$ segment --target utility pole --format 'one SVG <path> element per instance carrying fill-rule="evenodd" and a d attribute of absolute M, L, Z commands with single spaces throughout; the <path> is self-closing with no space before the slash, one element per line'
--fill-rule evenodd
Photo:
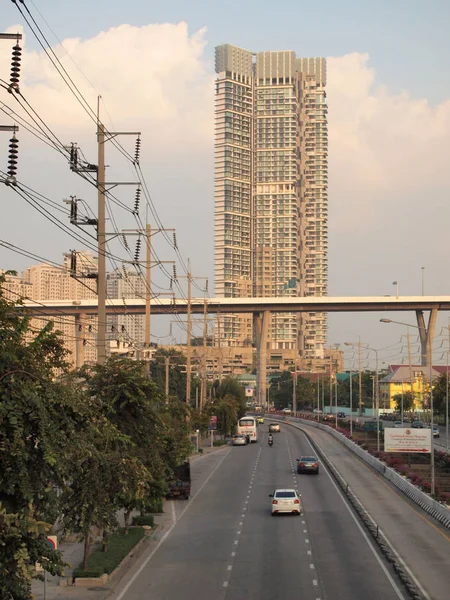
<path fill-rule="evenodd" d="M 186 360 L 186 403 L 190 405 L 191 395 L 191 279 L 192 277 L 190 269 L 190 260 L 189 262 L 188 271 L 187 275 L 188 293 L 187 321 L 187 337 Z"/>
<path fill-rule="evenodd" d="M 165 358 L 165 392 L 166 404 L 168 404 L 169 394 L 169 377 L 170 361 L 170 357 L 168 356 L 166 357 Z"/>
<path fill-rule="evenodd" d="M 222 380 L 223 372 L 223 359 L 221 345 L 221 337 L 220 316 L 218 312 L 217 317 L 217 323 L 218 335 L 217 337 L 219 353 L 218 360 L 218 374 L 219 382 L 223 381 Z"/>
<path fill-rule="evenodd" d="M 145 265 L 146 269 L 145 282 L 145 316 L 144 339 L 144 345 L 150 354 L 151 342 L 151 270 L 152 266 L 157 266 L 163 264 L 172 264 L 174 271 L 174 278 L 176 278 L 175 261 L 152 261 L 151 240 L 152 235 L 163 232 L 172 232 L 174 235 L 174 247 L 176 247 L 175 229 L 171 229 L 157 228 L 153 229 L 147 221 L 145 229 L 134 229 L 122 231 L 123 236 L 134 235 L 138 237 L 134 259 L 133 261 L 123 261 L 126 263 L 136 266 L 140 264 L 139 257 L 141 236 L 145 236 L 146 242 L 146 256 Z M 149 355 L 145 365 L 147 376 L 150 376 L 150 369 L 151 363 Z"/>
<path fill-rule="evenodd" d="M 413 374 L 412 370 L 411 353 L 410 341 L 409 326 L 407 329 L 407 338 L 408 360 L 409 367 L 410 381 L 410 387 L 412 399 L 412 407 L 413 415 L 415 412 L 414 394 L 413 387 Z"/>
<path fill-rule="evenodd" d="M 330 416 L 332 413 L 332 395 L 333 383 L 332 381 L 333 377 L 333 373 L 332 352 L 332 347 L 330 344 L 330 373 L 329 388 L 329 392 Z"/>
<path fill-rule="evenodd" d="M 98 326 L 97 349 L 97 361 L 100 365 L 104 364 L 106 357 L 106 252 L 105 217 L 105 136 L 104 127 L 99 118 L 99 107 L 98 105 L 97 118 L 98 167 L 97 172 L 98 210 L 97 237 L 98 243 Z"/>
<path fill-rule="evenodd" d="M 358 342 L 358 360 L 359 382 L 359 415 L 362 416 L 363 410 L 362 389 L 362 380 L 361 359 L 361 346 L 360 337 L 359 335 Z"/>
<path fill-rule="evenodd" d="M 192 358 L 191 337 L 192 322 L 191 315 L 192 283 L 193 279 L 203 279 L 208 281 L 208 277 L 193 277 L 191 272 L 190 261 L 188 258 L 188 271 L 186 276 L 178 277 L 187 279 L 187 288 L 188 292 L 187 303 L 187 335 L 186 358 L 186 403 L 190 405 L 191 387 L 191 362 Z M 207 292 L 207 284 L 204 291 Z"/>
<path fill-rule="evenodd" d="M 201 388 L 200 401 L 200 410 L 202 410 L 205 403 L 206 403 L 207 387 L 207 362 L 206 358 L 207 344 L 207 309 L 206 294 L 204 299 L 203 328 L 203 349 L 202 372 Z"/>

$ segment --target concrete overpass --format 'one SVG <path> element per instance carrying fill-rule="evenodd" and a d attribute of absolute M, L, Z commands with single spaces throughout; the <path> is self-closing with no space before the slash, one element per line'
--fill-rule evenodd
<path fill-rule="evenodd" d="M 264 404 L 266 396 L 266 373 L 267 345 L 261 342 L 267 338 L 271 312 L 328 312 L 400 312 L 415 311 L 422 350 L 422 364 L 426 367 L 429 360 L 438 310 L 450 310 L 450 296 L 418 296 L 332 297 L 328 296 L 316 297 L 305 297 L 237 298 L 207 298 L 207 312 L 216 314 L 245 313 L 253 314 L 255 341 L 257 356 L 257 382 L 259 403 Z M 26 301 L 18 310 L 25 308 L 29 314 L 36 316 L 75 316 L 75 329 L 78 337 L 79 326 L 87 315 L 97 315 L 97 304 L 96 300 L 64 301 L 55 300 L 42 302 Z M 154 298 L 151 302 L 151 315 L 186 314 L 188 309 L 187 299 L 171 298 Z M 137 315 L 145 313 L 145 299 L 120 299 L 107 299 L 106 314 L 126 313 Z M 204 298 L 192 298 L 190 311 L 194 314 L 202 314 L 204 310 Z M 424 311 L 429 311 L 428 323 L 426 325 Z M 82 343 L 77 345 L 81 352 Z"/>

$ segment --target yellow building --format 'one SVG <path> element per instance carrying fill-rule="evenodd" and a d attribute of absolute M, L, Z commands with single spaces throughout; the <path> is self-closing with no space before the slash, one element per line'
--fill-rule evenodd
<path fill-rule="evenodd" d="M 427 398 L 429 386 L 429 372 L 425 367 L 414 365 L 410 367 L 409 365 L 400 365 L 402 366 L 391 367 L 392 371 L 379 382 L 380 396 L 380 410 L 394 410 L 397 404 L 394 398 L 396 395 L 408 393 L 412 392 L 414 399 L 414 410 L 423 410 L 423 401 Z M 433 379 L 439 377 L 439 372 L 433 368 L 432 373 Z"/>

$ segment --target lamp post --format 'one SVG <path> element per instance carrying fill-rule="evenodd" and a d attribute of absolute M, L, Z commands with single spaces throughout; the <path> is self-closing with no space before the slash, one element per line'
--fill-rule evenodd
<path fill-rule="evenodd" d="M 398 300 L 399 296 L 399 290 L 398 281 L 393 281 L 392 284 L 396 286 L 396 297 Z"/>
<path fill-rule="evenodd" d="M 433 396 L 432 375 L 432 353 L 431 342 L 427 346 L 427 362 L 429 369 L 430 397 L 430 410 L 431 416 L 430 420 L 431 434 L 431 455 L 430 459 L 431 465 L 431 495 L 435 495 L 435 470 L 434 447 L 434 438 L 433 434 L 434 418 Z M 390 319 L 380 319 L 381 322 L 386 323 L 393 323 L 403 325 L 409 327 L 414 327 L 420 330 L 423 329 L 422 327 L 402 322 L 395 321 Z"/>
<path fill-rule="evenodd" d="M 424 296 L 424 278 L 425 266 L 422 266 L 421 269 L 422 278 L 421 283 L 422 284 L 421 286 L 422 296 Z"/>
<path fill-rule="evenodd" d="M 198 455 L 199 449 L 199 429 L 197 429 L 196 432 L 196 452 Z"/>
<path fill-rule="evenodd" d="M 352 426 L 353 420 L 352 415 L 353 411 L 352 392 L 352 380 L 353 374 L 351 368 L 350 369 L 350 435 L 352 438 L 352 434 L 353 424 Z"/>

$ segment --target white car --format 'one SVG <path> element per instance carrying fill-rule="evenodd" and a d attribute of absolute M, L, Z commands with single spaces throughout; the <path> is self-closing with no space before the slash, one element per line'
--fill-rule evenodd
<path fill-rule="evenodd" d="M 299 494 L 293 489 L 278 489 L 268 496 L 272 498 L 271 510 L 272 516 L 276 516 L 277 514 L 286 513 L 300 515 L 302 511 L 302 507 Z"/>
<path fill-rule="evenodd" d="M 318 409 L 316 407 L 313 411 L 314 414 L 323 414 L 323 410 L 322 409 Z"/>
<path fill-rule="evenodd" d="M 283 414 L 287 415 L 291 415 L 292 412 L 291 409 L 287 408 L 284 408 L 282 411 Z"/>

